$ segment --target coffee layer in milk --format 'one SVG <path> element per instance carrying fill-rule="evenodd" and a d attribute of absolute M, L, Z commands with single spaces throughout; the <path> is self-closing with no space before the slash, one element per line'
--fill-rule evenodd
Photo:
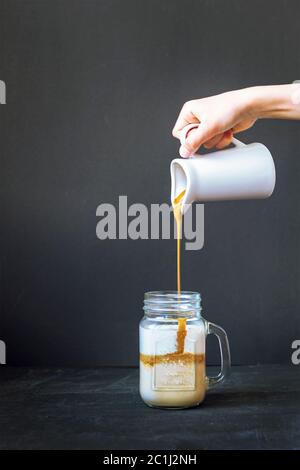
<path fill-rule="evenodd" d="M 198 323 L 193 325 L 187 322 L 186 327 L 186 333 L 183 351 L 178 351 L 178 323 L 169 324 L 154 324 L 145 328 L 141 324 L 140 331 L 140 392 L 142 397 L 147 404 L 154 406 L 185 407 L 199 404 L 204 398 L 206 389 L 205 368 L 205 337 L 204 324 Z"/>

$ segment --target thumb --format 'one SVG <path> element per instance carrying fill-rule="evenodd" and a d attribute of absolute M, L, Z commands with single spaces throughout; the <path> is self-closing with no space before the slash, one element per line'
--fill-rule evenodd
<path fill-rule="evenodd" d="M 179 150 L 181 157 L 186 158 L 192 156 L 198 149 L 201 145 L 211 137 L 209 128 L 203 122 L 196 127 L 191 128 L 187 133 L 184 139 L 181 140 L 181 146 Z"/>

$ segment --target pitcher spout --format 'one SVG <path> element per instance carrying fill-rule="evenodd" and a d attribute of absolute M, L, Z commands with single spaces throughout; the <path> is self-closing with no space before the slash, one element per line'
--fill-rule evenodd
<path fill-rule="evenodd" d="M 182 213 L 185 213 L 193 201 L 192 197 L 191 184 L 191 179 L 190 174 L 187 170 L 184 160 L 180 159 L 174 159 L 171 163 L 170 167 L 171 177 L 171 204 L 174 200 L 181 192 L 186 191 L 182 199 Z"/>

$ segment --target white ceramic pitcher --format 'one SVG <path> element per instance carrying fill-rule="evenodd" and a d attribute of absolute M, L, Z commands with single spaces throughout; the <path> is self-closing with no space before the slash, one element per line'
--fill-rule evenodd
<path fill-rule="evenodd" d="M 210 153 L 202 156 L 198 154 L 186 159 L 180 158 L 174 159 L 171 163 L 171 201 L 184 190 L 186 191 L 182 201 L 183 208 L 194 201 L 204 202 L 208 201 L 227 200 L 260 199 L 268 198 L 274 190 L 276 177 L 274 161 L 270 152 L 267 147 L 260 143 L 245 144 L 236 139 L 232 139 L 235 147 Z M 185 127 L 182 133 L 181 144 L 183 144 L 189 132 L 198 126 L 196 123 Z"/>

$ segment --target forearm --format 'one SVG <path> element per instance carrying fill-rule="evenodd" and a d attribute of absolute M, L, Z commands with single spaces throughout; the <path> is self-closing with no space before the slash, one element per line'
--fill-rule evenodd
<path fill-rule="evenodd" d="M 292 84 L 282 85 L 260 86 L 248 88 L 240 91 L 244 93 L 244 104 L 247 114 L 252 118 L 294 119 L 296 120 L 300 119 L 300 83 L 294 83 Z"/>

